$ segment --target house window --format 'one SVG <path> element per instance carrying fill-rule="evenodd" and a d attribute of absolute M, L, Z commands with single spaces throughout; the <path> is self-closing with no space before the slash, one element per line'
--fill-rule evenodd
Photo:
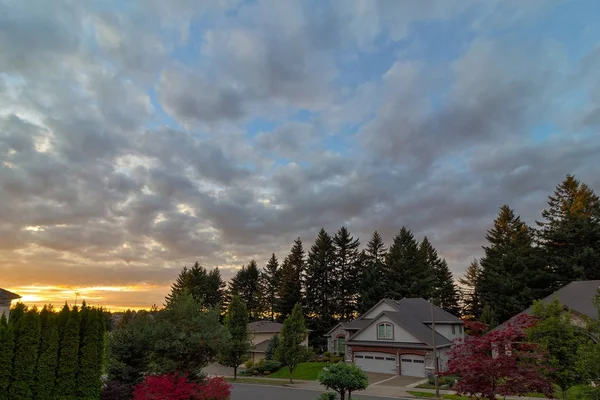
<path fill-rule="evenodd" d="M 388 361 L 396 361 L 396 359 L 392 357 L 386 357 L 385 359 Z"/>
<path fill-rule="evenodd" d="M 400 360 L 403 362 L 410 363 L 414 361 L 411 359 L 404 359 L 404 358 Z"/>
<path fill-rule="evenodd" d="M 459 334 L 463 334 L 463 326 L 461 325 L 459 325 Z"/>
<path fill-rule="evenodd" d="M 345 338 L 339 338 L 337 341 L 336 353 L 339 354 L 344 353 L 344 354 L 346 353 L 346 349 Z"/>
<path fill-rule="evenodd" d="M 393 339 L 393 326 L 389 323 L 382 323 L 378 325 L 378 339 Z"/>
<path fill-rule="evenodd" d="M 454 325 L 452 325 L 452 333 L 453 335 L 456 334 L 456 330 L 455 332 L 456 326 Z"/>
<path fill-rule="evenodd" d="M 365 359 L 372 359 L 375 357 L 371 356 L 364 356 Z"/>

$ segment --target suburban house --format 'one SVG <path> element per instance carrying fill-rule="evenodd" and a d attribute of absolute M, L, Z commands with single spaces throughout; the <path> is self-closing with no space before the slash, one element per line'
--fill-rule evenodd
<path fill-rule="evenodd" d="M 455 316 L 421 298 L 406 298 L 401 300 L 383 299 L 354 321 L 339 323 L 327 333 L 329 351 L 339 354 L 344 353 L 346 361 L 353 362 L 365 371 L 421 377 L 425 377 L 428 370 L 433 370 L 433 345 L 432 312 L 435 324 L 435 345 L 438 355 L 438 365 L 441 371 L 445 369 L 448 359 L 448 352 L 454 339 L 464 338 L 464 322 Z"/>
<path fill-rule="evenodd" d="M 278 336 L 283 328 L 283 324 L 270 321 L 257 321 L 249 323 L 248 327 L 252 334 L 252 340 L 253 348 L 251 352 L 251 360 L 256 363 L 264 359 L 265 354 L 273 336 Z M 305 340 L 304 345 L 308 346 L 308 336 Z"/>
<path fill-rule="evenodd" d="M 8 319 L 10 311 L 12 300 L 16 300 L 21 298 L 21 296 L 6 290 L 0 288 L 0 316 L 4 313 Z"/>

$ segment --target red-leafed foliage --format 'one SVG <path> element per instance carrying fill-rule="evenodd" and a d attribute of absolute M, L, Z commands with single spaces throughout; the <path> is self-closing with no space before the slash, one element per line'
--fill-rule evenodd
<path fill-rule="evenodd" d="M 185 376 L 174 374 L 169 375 L 149 376 L 141 383 L 134 388 L 134 400 L 226 400 L 230 398 L 231 390 L 231 386 L 221 378 L 214 378 L 200 384 L 188 380 Z"/>
<path fill-rule="evenodd" d="M 488 325 L 481 322 L 463 319 L 463 320 L 465 324 L 464 328 L 466 333 L 471 336 L 481 336 L 486 333 L 488 329 Z"/>
<path fill-rule="evenodd" d="M 471 336 L 462 341 L 457 341 L 451 350 L 446 375 L 458 375 L 459 379 L 454 389 L 460 394 L 464 394 L 477 399 L 495 399 L 497 395 L 502 396 L 520 396 L 533 392 L 543 393 L 551 399 L 554 395 L 554 389 L 552 383 L 546 376 L 547 372 L 547 356 L 537 344 L 524 342 L 526 336 L 524 329 L 535 324 L 535 319 L 525 315 L 514 319 L 503 329 L 493 331 L 483 336 Z"/>

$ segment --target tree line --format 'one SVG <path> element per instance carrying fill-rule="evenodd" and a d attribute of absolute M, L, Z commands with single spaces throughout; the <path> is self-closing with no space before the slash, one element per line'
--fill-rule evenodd
<path fill-rule="evenodd" d="M 105 343 L 105 317 L 102 309 L 87 306 L 84 302 L 81 308 L 65 305 L 60 312 L 56 313 L 51 306 L 44 306 L 40 312 L 36 307 L 29 309 L 22 303 L 18 303 L 12 310 L 9 319 L 3 314 L 0 320 L 0 399 L 25 400 L 34 398 L 39 400 L 68 399 L 98 399 L 100 395 Z"/>

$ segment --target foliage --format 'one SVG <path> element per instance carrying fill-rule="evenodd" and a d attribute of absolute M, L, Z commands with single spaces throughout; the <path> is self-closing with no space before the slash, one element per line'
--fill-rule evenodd
<path fill-rule="evenodd" d="M 363 266 L 360 275 L 358 309 L 359 313 L 364 313 L 376 304 L 381 298 L 381 294 L 385 292 L 384 272 L 385 268 L 386 250 L 383 240 L 376 230 L 372 236 L 361 256 Z"/>
<path fill-rule="evenodd" d="M 251 320 L 258 320 L 264 311 L 264 304 L 262 300 L 262 287 L 261 276 L 255 260 L 251 260 L 247 266 L 243 266 L 235 275 L 231 280 L 229 284 L 229 294 L 231 297 L 235 296 L 239 296 L 247 308 L 249 316 Z"/>
<path fill-rule="evenodd" d="M 316 399 L 319 400 L 337 400 L 337 394 L 333 392 L 324 392 Z"/>
<path fill-rule="evenodd" d="M 425 237 L 418 248 L 421 253 L 428 270 L 433 272 L 433 283 L 430 294 L 432 302 L 437 306 L 445 310 L 454 315 L 460 315 L 459 298 L 458 290 L 454 282 L 454 278 L 445 259 L 440 258 L 436 250 L 429 241 L 427 237 Z"/>
<path fill-rule="evenodd" d="M 40 339 L 41 325 L 40 317 L 38 312 L 35 308 L 25 312 L 24 316 L 16 321 L 15 330 L 20 334 L 14 338 L 15 342 L 13 364 L 11 379 L 12 381 L 8 390 L 9 398 L 16 400 L 25 400 L 33 398 L 33 391 L 35 384 L 35 370 Z M 11 317 L 9 324 L 14 323 Z"/>
<path fill-rule="evenodd" d="M 198 399 L 199 387 L 197 383 L 188 380 L 187 377 L 175 374 L 168 374 L 157 376 L 147 376 L 143 382 L 135 386 L 133 392 L 133 396 L 134 400 L 153 400 L 157 399 L 166 400 L 185 400 Z"/>
<path fill-rule="evenodd" d="M 290 382 L 292 382 L 293 373 L 295 368 L 306 359 L 307 349 L 303 344 L 307 334 L 307 330 L 300 303 L 296 303 L 291 315 L 284 322 L 280 335 L 280 343 L 276 350 L 276 359 L 284 365 L 288 366 L 290 374 Z"/>
<path fill-rule="evenodd" d="M 132 397 L 133 388 L 130 384 L 114 380 L 110 380 L 103 385 L 100 397 L 100 400 L 130 400 Z"/>
<path fill-rule="evenodd" d="M 14 329 L 12 324 L 8 324 L 4 313 L 0 318 L 0 400 L 8 400 L 8 388 L 10 384 L 12 369 L 12 364 L 14 352 Z"/>
<path fill-rule="evenodd" d="M 289 254 L 284 260 L 281 267 L 281 277 L 279 291 L 278 314 L 278 320 L 282 321 L 290 315 L 295 305 L 302 301 L 302 282 L 301 277 L 305 269 L 305 253 L 301 239 L 297 238 L 294 242 Z"/>
<path fill-rule="evenodd" d="M 37 361 L 35 373 L 34 398 L 41 400 L 49 400 L 53 399 L 56 375 L 56 371 L 58 364 L 59 338 L 58 330 L 56 320 L 56 316 L 50 307 L 44 306 L 40 314 L 41 324 L 41 333 L 39 355 Z"/>
<path fill-rule="evenodd" d="M 273 360 L 275 353 L 276 350 L 279 344 L 279 337 L 278 335 L 274 335 L 271 339 L 269 343 L 265 352 L 265 360 Z"/>
<path fill-rule="evenodd" d="M 75 305 L 70 311 L 69 317 L 65 325 L 60 346 L 55 392 L 55 396 L 62 399 L 77 399 L 76 394 L 76 378 L 79 365 L 78 360 L 80 337 L 80 314 L 78 309 Z"/>
<path fill-rule="evenodd" d="M 463 315 L 467 316 L 471 318 L 477 319 L 481 316 L 482 308 L 481 301 L 477 290 L 479 278 L 481 274 L 481 267 L 477 259 L 474 259 L 467 269 L 463 277 L 459 278 L 458 282 L 461 286 L 460 295 L 463 305 Z"/>
<path fill-rule="evenodd" d="M 271 321 L 275 321 L 275 314 L 277 310 L 279 300 L 279 296 L 278 292 L 280 284 L 280 275 L 281 275 L 277 258 L 273 252 L 267 264 L 261 274 L 261 278 L 263 283 L 264 295 L 264 299 L 266 303 L 265 311 L 267 312 Z"/>
<path fill-rule="evenodd" d="M 323 368 L 330 364 L 323 362 L 301 362 L 294 370 L 293 376 L 295 379 L 308 380 L 317 380 L 319 375 Z M 290 374 L 289 368 L 286 365 L 270 375 L 270 378 L 280 378 L 282 379 L 289 378 Z"/>
<path fill-rule="evenodd" d="M 251 334 L 248 328 L 248 324 L 249 320 L 246 306 L 239 296 L 234 295 L 230 304 L 224 321 L 224 325 L 229 335 L 229 340 L 225 342 L 221 349 L 219 359 L 221 364 L 234 368 L 234 379 L 236 379 L 238 366 L 247 361 L 250 357 L 250 351 L 252 347 L 252 343 Z"/>
<path fill-rule="evenodd" d="M 228 400 L 231 395 L 231 386 L 224 379 L 220 377 L 215 377 L 207 380 L 199 385 L 199 393 L 198 400 Z"/>
<path fill-rule="evenodd" d="M 460 341 L 450 350 L 450 358 L 445 375 L 457 375 L 461 377 L 454 388 L 458 394 L 465 394 L 475 398 L 494 399 L 498 396 L 520 396 L 533 392 L 543 393 L 550 397 L 553 397 L 554 387 L 546 375 L 550 372 L 547 366 L 548 361 L 547 356 L 539 345 L 523 341 L 526 335 L 524 330 L 532 326 L 535 321 L 530 317 L 522 315 L 508 323 L 505 329 L 498 329 L 480 337 L 467 337 L 464 341 Z"/>
<path fill-rule="evenodd" d="M 486 333 L 488 331 L 488 327 L 489 326 L 484 323 L 476 321 L 467 320 L 463 320 L 465 324 L 465 333 L 471 336 L 479 337 Z"/>
<path fill-rule="evenodd" d="M 101 310 L 87 306 L 84 301 L 81 311 L 80 338 L 79 361 L 79 367 L 77 377 L 77 397 L 80 399 L 95 399 L 99 397 L 102 383 L 101 378 L 103 363 L 103 339 L 105 331 L 104 317 Z"/>
<path fill-rule="evenodd" d="M 357 300 L 359 291 L 359 273 L 361 269 L 359 265 L 361 261 L 359 249 L 360 244 L 359 240 L 351 236 L 347 228 L 342 226 L 338 231 L 333 238 L 334 252 L 334 258 L 333 263 L 337 284 L 332 287 L 335 298 L 335 314 L 340 316 L 341 321 L 347 321 L 354 318 L 358 308 Z M 324 334 L 332 325 L 330 324 L 325 330 Z M 329 288 L 323 288 L 324 292 Z M 322 317 L 326 317 L 325 313 Z"/>
<path fill-rule="evenodd" d="M 325 367 L 319 376 L 318 381 L 328 389 L 332 389 L 340 394 L 340 400 L 345 400 L 345 394 L 348 393 L 350 399 L 353 391 L 363 390 L 367 388 L 368 384 L 368 379 L 364 372 L 360 368 L 353 364 L 339 363 Z"/>
<path fill-rule="evenodd" d="M 219 307 L 224 302 L 225 290 L 224 292 L 225 284 L 221 277 L 219 269 L 215 268 L 210 272 L 197 262 L 190 268 L 183 267 L 165 300 L 167 306 L 172 302 L 174 298 L 186 291 L 190 293 L 195 299 L 203 304 L 205 308 Z"/>

